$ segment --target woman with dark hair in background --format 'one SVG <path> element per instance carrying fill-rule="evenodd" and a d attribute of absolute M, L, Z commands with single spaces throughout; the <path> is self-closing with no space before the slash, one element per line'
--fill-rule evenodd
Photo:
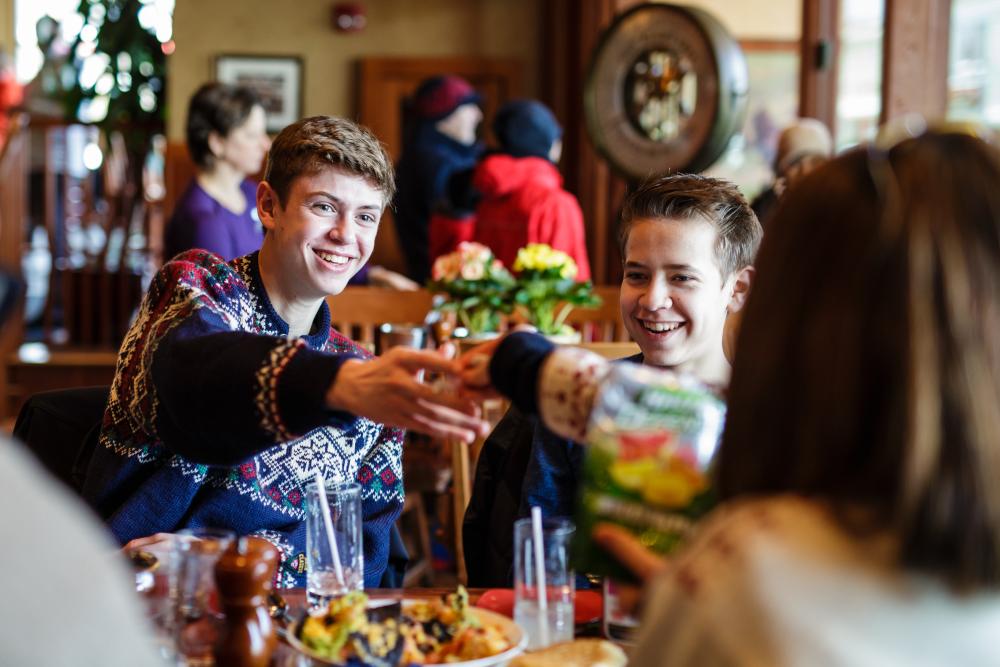
<path fill-rule="evenodd" d="M 249 88 L 218 83 L 211 83 L 201 86 L 191 99 L 187 119 L 187 146 L 197 169 L 196 176 L 177 203 L 165 234 L 164 261 L 194 247 L 208 250 L 221 256 L 228 261 L 258 249 L 263 239 L 263 229 L 256 211 L 256 182 L 249 177 L 260 172 L 270 141 L 266 131 L 264 110 L 255 92 Z"/>
<path fill-rule="evenodd" d="M 1000 323 L 1000 152 L 979 139 L 959 131 L 936 131 L 905 140 L 889 150 L 863 148 L 834 159 L 789 191 L 764 237 L 735 355 L 725 432 L 713 473 L 722 504 L 706 519 L 688 546 L 664 567 L 629 534 L 611 525 L 597 528 L 594 539 L 647 579 L 655 577 L 631 665 L 997 665 L 1000 613 Z M 563 362 L 571 354 L 577 377 L 601 378 L 604 361 L 581 359 L 579 351 L 548 352 L 545 341 L 517 333 L 500 343 L 488 365 L 493 384 L 522 403 L 537 396 L 541 416 L 552 429 L 576 437 L 598 382 L 574 381 Z M 467 384 L 485 386 L 483 364 L 468 356 Z M 570 382 L 572 400 L 560 405 L 551 398 L 565 393 Z"/>

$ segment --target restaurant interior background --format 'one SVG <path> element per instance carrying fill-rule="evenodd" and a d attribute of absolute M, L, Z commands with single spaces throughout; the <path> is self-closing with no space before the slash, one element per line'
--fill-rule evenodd
<path fill-rule="evenodd" d="M 498 104 L 513 97 L 535 97 L 550 105 L 565 128 L 562 173 L 584 212 L 591 264 L 597 284 L 615 285 L 621 275 L 613 239 L 614 216 L 628 185 L 596 152 L 586 132 L 582 101 L 586 70 L 599 37 L 617 14 L 639 3 L 631 0 L 298 0 L 293 3 L 249 0 L 0 0 L 0 45 L 29 98 L 47 64 L 35 28 L 45 14 L 56 20 L 71 66 L 69 84 L 85 83 L 98 90 L 73 119 L 43 105 L 12 115 L 0 164 L 0 265 L 23 276 L 28 284 L 23 316 L 0 336 L 0 416 L 9 425 L 26 397 L 46 389 L 111 383 L 119 340 L 141 293 L 142 282 L 160 262 L 161 233 L 175 197 L 194 173 L 184 145 L 185 110 L 191 93 L 226 67 L 274 66 L 281 72 L 289 117 L 325 114 L 351 116 L 372 127 L 398 158 L 402 133 L 401 104 L 423 78 L 440 72 L 464 75 L 485 94 L 483 136 L 489 142 L 489 119 Z M 880 122 L 911 112 L 1000 125 L 1000 0 L 702 0 L 688 3 L 711 12 L 735 36 L 746 54 L 751 82 L 745 128 L 708 172 L 735 180 L 750 198 L 768 183 L 777 132 L 798 115 L 818 117 L 832 128 L 838 149 L 872 138 Z M 140 161 L 128 142 L 103 133 L 108 99 L 133 83 L 101 72 L 111 59 L 97 50 L 98 17 L 131 6 L 162 57 L 164 71 L 143 70 L 164 88 L 137 96 L 155 131 Z M 392 224 L 383 223 L 372 262 L 400 269 L 401 259 Z"/>

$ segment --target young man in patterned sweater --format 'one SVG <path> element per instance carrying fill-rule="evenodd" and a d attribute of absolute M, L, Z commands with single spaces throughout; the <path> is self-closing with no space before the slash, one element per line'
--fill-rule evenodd
<path fill-rule="evenodd" d="M 358 481 L 363 489 L 365 586 L 378 586 L 387 565 L 389 532 L 403 504 L 401 458 L 402 428 L 469 440 L 485 428 L 471 403 L 452 395 L 435 393 L 416 379 L 418 369 L 454 372 L 453 363 L 434 353 L 399 349 L 376 359 L 331 328 L 326 296 L 338 293 L 370 257 L 382 212 L 394 193 L 393 168 L 384 148 L 371 133 L 347 120 L 314 116 L 285 128 L 271 146 L 265 176 L 257 191 L 257 209 L 267 233 L 260 251 L 228 262 L 206 251 L 194 250 L 179 255 L 160 269 L 122 346 L 98 444 L 86 477 L 84 492 L 121 543 L 186 527 L 211 526 L 262 536 L 276 545 L 282 554 L 278 585 L 305 585 L 304 489 L 318 471 L 328 480 Z"/>

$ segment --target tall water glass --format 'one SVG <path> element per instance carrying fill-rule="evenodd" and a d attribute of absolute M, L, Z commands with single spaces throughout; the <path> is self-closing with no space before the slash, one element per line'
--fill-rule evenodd
<path fill-rule="evenodd" d="M 235 534 L 228 530 L 211 528 L 192 528 L 179 531 L 173 541 L 170 569 L 170 601 L 176 650 L 181 664 L 192 666 L 213 664 L 212 653 L 221 628 L 221 617 L 214 574 L 215 564 L 235 538 Z"/>
<path fill-rule="evenodd" d="M 541 588 L 537 581 L 532 520 L 525 517 L 514 524 L 514 552 L 515 620 L 528 635 L 528 650 L 544 648 L 549 645 L 573 639 L 574 623 L 574 573 L 569 564 L 570 541 L 574 531 L 574 525 L 567 519 L 545 519 L 542 523 L 542 534 L 545 580 L 545 587 Z M 542 595 L 545 599 L 546 612 L 544 616 L 540 612 L 539 599 Z"/>
<path fill-rule="evenodd" d="M 324 507 L 316 483 L 311 483 L 306 489 L 307 600 L 312 608 L 325 607 L 332 598 L 354 590 L 362 590 L 364 586 L 364 568 L 361 503 L 361 486 L 356 483 L 340 483 L 331 481 L 325 484 L 329 523 L 324 517 Z M 336 551 L 331 547 L 329 529 L 336 544 Z"/>

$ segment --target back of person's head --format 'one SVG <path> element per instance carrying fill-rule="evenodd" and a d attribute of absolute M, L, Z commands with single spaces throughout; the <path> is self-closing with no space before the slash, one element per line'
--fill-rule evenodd
<path fill-rule="evenodd" d="M 551 111 L 543 104 L 535 100 L 519 99 L 505 103 L 497 112 L 493 122 L 493 130 L 502 151 L 515 157 L 537 157 L 549 159 L 553 144 L 562 137 L 562 128 Z"/>
<path fill-rule="evenodd" d="M 300 120 L 284 128 L 271 144 L 264 179 L 275 191 L 282 206 L 286 204 L 292 183 L 299 176 L 317 173 L 326 168 L 333 167 L 363 178 L 384 194 L 386 204 L 391 201 L 395 193 L 395 177 L 391 160 L 384 146 L 370 130 L 347 119 L 329 116 L 316 116 Z"/>
<path fill-rule="evenodd" d="M 901 142 L 888 153 L 862 148 L 839 157 L 804 179 L 781 203 L 758 256 L 756 282 L 744 316 L 729 394 L 729 413 L 717 469 L 720 494 L 725 498 L 754 494 L 794 493 L 831 502 L 847 529 L 892 531 L 899 539 L 901 565 L 935 574 L 960 588 L 1000 586 L 1000 348 L 996 342 L 1000 315 L 1000 154 L 986 143 L 966 134 L 937 132 Z"/>
<path fill-rule="evenodd" d="M 618 231 L 619 247 L 623 257 L 630 232 L 634 223 L 640 220 L 653 219 L 686 221 L 701 220 L 711 223 L 717 231 L 716 256 L 723 277 L 752 264 L 761 240 L 762 228 L 749 204 L 734 184 L 724 180 L 692 174 L 662 174 L 649 177 L 626 196 L 621 210 Z"/>
<path fill-rule="evenodd" d="M 481 97 L 467 81 L 457 76 L 449 75 L 431 77 L 421 82 L 413 95 L 411 105 L 412 112 L 418 119 L 430 121 L 438 121 L 448 116 L 459 107 L 465 104 L 477 104 L 481 101 Z"/>
<path fill-rule="evenodd" d="M 261 106 L 261 99 L 251 88 L 220 83 L 209 83 L 200 87 L 191 98 L 188 111 L 186 132 L 188 149 L 193 160 L 199 167 L 207 169 L 213 167 L 214 157 L 209 144 L 209 135 L 214 132 L 221 137 L 227 137 L 230 132 L 241 125 L 246 121 L 254 107 Z"/>
<path fill-rule="evenodd" d="M 800 118 L 782 130 L 779 137 L 775 158 L 774 170 L 776 174 L 781 175 L 796 164 L 807 158 L 813 158 L 828 159 L 833 153 L 833 139 L 827 127 L 819 120 L 812 118 Z"/>

